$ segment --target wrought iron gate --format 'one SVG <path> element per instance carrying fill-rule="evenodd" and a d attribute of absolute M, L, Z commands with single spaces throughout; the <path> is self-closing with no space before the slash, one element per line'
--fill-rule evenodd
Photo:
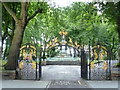
<path fill-rule="evenodd" d="M 37 60 L 37 52 L 35 46 L 29 43 L 28 43 L 24 45 L 20 48 L 20 54 L 18 62 L 17 71 L 16 69 L 17 73 L 17 77 L 16 75 L 17 79 L 40 79 L 41 75 L 41 61 L 39 60 Z"/>
<path fill-rule="evenodd" d="M 89 71 L 88 69 L 89 73 L 88 77 L 89 75 L 89 78 L 87 79 L 94 80 L 108 80 L 109 79 L 110 81 L 111 77 L 111 65 L 110 67 L 111 63 L 111 62 L 108 57 L 109 52 L 107 51 L 106 47 L 105 47 L 101 45 L 96 45 L 98 46 L 94 46 L 92 49 L 91 56 L 92 56 L 92 60 L 90 60 L 89 64 L 88 68 L 89 66 Z"/>
<path fill-rule="evenodd" d="M 81 78 L 86 79 L 88 79 L 88 62 L 86 57 L 86 53 L 84 49 L 81 49 Z"/>
<path fill-rule="evenodd" d="M 66 46 L 73 47 L 78 53 L 78 55 L 81 59 L 81 78 L 85 79 L 94 80 L 102 80 L 111 79 L 111 62 L 108 57 L 109 53 L 105 46 L 100 45 L 94 46 L 91 51 L 89 49 L 89 57 L 91 57 L 92 58 L 88 58 L 88 54 L 87 56 L 88 51 L 86 51 L 76 42 L 72 42 L 72 40 L 69 36 L 69 40 L 68 43 L 65 39 L 66 32 L 63 31 L 59 33 L 62 37 L 62 41 L 58 41 L 57 37 L 55 38 L 47 44 L 46 48 L 44 52 L 41 47 L 40 52 L 40 56 L 38 60 L 37 57 L 37 51 L 34 45 L 28 43 L 24 45 L 20 48 L 20 60 L 19 58 L 17 68 L 16 73 L 17 71 L 16 77 L 20 79 L 34 79 L 39 80 L 41 77 L 41 70 L 42 72 L 41 63 L 41 57 L 43 57 L 43 55 L 41 54 L 45 53 L 45 51 L 49 51 L 49 49 L 59 46 L 60 46 L 62 50 L 62 46 L 65 46 L 65 51 L 67 48 Z"/>

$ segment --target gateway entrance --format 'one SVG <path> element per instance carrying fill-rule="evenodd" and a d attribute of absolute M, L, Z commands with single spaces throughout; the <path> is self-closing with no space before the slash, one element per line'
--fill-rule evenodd
<path fill-rule="evenodd" d="M 78 66 L 79 66 L 79 72 L 78 76 L 79 78 L 95 80 L 103 80 L 110 79 L 111 77 L 110 67 L 111 63 L 108 58 L 109 53 L 105 47 L 101 45 L 97 45 L 93 47 L 89 46 L 91 45 L 86 45 L 86 47 L 82 47 L 84 46 L 79 44 L 75 41 L 71 41 L 73 40 L 69 37 L 65 37 L 68 33 L 63 30 L 64 31 L 59 32 L 59 33 L 61 36 L 60 40 L 56 37 L 48 42 L 45 47 L 41 46 L 38 50 L 34 45 L 30 44 L 26 44 L 21 47 L 20 52 L 20 59 L 18 60 L 18 64 L 16 72 L 17 72 L 16 77 L 19 79 L 23 79 L 42 80 L 43 70 L 44 65 L 67 65 L 74 64 Z M 62 71 L 59 71 L 61 75 L 67 73 L 71 73 L 69 72 L 65 72 L 61 70 Z M 51 54 L 54 50 L 55 54 Z M 47 71 L 49 72 L 48 69 Z M 58 70 L 60 70 L 59 68 Z M 53 76 L 54 78 L 54 75 Z M 52 76 L 51 77 L 52 79 Z"/>

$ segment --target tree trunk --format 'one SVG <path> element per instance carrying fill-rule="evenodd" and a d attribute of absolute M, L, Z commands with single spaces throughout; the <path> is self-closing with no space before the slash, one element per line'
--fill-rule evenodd
<path fill-rule="evenodd" d="M 118 27 L 118 33 L 119 41 L 119 45 L 118 48 L 119 46 L 118 50 L 119 60 L 120 62 L 120 23 Z"/>
<path fill-rule="evenodd" d="M 3 46 L 1 42 L 0 47 L 0 60 L 2 57 L 2 52 Z M 1 29 L 2 25 L 1 23 L 0 26 L 0 41 L 2 41 L 2 27 Z M 0 3 L 0 9 L 1 7 L 0 12 L 2 12 L 2 3 Z M 0 18 L 2 18 L 2 13 L 0 13 Z M 0 19 L 0 22 L 2 22 L 2 19 Z"/>
<path fill-rule="evenodd" d="M 118 32 L 119 42 L 120 44 L 120 26 L 118 26 Z"/>
<path fill-rule="evenodd" d="M 120 62 L 120 17 L 118 17 L 117 22 L 118 30 L 117 28 L 118 32 L 119 43 L 119 47 L 118 45 L 119 48 L 118 49 L 119 60 Z"/>
<path fill-rule="evenodd" d="M 24 26 L 21 25 L 25 25 L 21 23 L 21 20 L 16 26 L 16 28 L 13 38 L 9 53 L 8 57 L 8 61 L 5 67 L 5 69 L 14 70 L 16 69 L 18 57 L 19 57 L 19 49 L 21 46 L 22 41 L 23 37 L 24 30 Z"/>
<path fill-rule="evenodd" d="M 8 54 L 7 55 L 8 47 L 8 37 L 6 40 L 6 44 L 5 47 L 6 45 L 3 55 L 3 60 L 5 60 L 5 58 L 6 58 Z"/>
<path fill-rule="evenodd" d="M 118 17 L 117 22 L 117 29 L 119 42 L 120 44 L 120 17 Z"/>
<path fill-rule="evenodd" d="M 36 10 L 33 15 L 31 15 L 28 19 L 27 16 L 28 16 L 27 12 L 28 10 L 29 2 L 22 2 L 25 0 L 22 0 L 21 3 L 21 9 L 20 18 L 17 18 L 16 13 L 11 10 L 6 3 L 3 3 L 4 6 L 8 13 L 12 16 L 15 21 L 16 24 L 14 34 L 12 41 L 12 43 L 9 51 L 8 60 L 7 64 L 5 65 L 5 69 L 14 70 L 16 69 L 17 65 L 17 61 L 19 57 L 19 52 L 20 52 L 19 48 L 20 49 L 23 38 L 23 36 L 25 28 L 30 20 L 35 17 L 38 13 L 42 13 L 42 10 L 40 9 Z"/>
<path fill-rule="evenodd" d="M 0 49 L 0 60 L 2 57 L 2 52 L 3 46 L 1 42 Z M 2 41 L 2 32 L 0 30 L 0 41 Z"/>

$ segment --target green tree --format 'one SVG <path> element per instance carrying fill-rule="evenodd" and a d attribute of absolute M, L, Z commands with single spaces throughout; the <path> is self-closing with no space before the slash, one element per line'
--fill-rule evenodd
<path fill-rule="evenodd" d="M 41 13 L 45 10 L 42 10 L 46 8 L 42 8 L 46 6 L 47 6 L 47 4 L 43 2 L 37 3 L 38 2 L 31 3 L 33 2 L 24 2 L 20 1 L 22 2 L 18 4 L 18 8 L 19 6 L 20 8 L 18 12 L 19 12 L 18 14 L 12 11 L 10 6 L 9 3 L 3 3 L 3 5 L 8 13 L 12 16 L 15 21 L 15 30 L 14 35 L 12 40 L 12 44 L 11 44 L 9 53 L 8 57 L 8 61 L 6 65 L 6 69 L 16 69 L 17 62 L 19 55 L 19 49 L 21 45 L 22 42 L 25 29 L 30 20 L 35 17 L 38 13 Z M 36 7 L 33 8 L 33 6 L 35 6 L 36 4 Z M 42 7 L 40 6 L 44 6 Z M 31 14 L 32 12 L 32 16 Z"/>
<path fill-rule="evenodd" d="M 105 15 L 109 20 L 111 22 L 114 24 L 116 24 L 116 29 L 114 30 L 116 30 L 118 34 L 118 39 L 119 37 L 118 41 L 119 39 L 119 46 L 117 47 L 120 47 L 120 1 L 116 3 L 112 2 L 102 3 L 99 3 L 99 7 L 100 6 L 102 13 L 103 11 L 103 15 Z M 119 58 L 120 60 L 120 48 L 118 48 L 118 52 Z"/>
<path fill-rule="evenodd" d="M 115 23 L 117 25 L 117 29 L 119 40 L 120 43 L 120 1 L 116 3 L 112 2 L 103 3 L 101 4 L 100 2 L 100 6 L 103 7 L 101 9 L 103 13 L 103 15 L 105 15 L 110 21 L 111 22 Z"/>

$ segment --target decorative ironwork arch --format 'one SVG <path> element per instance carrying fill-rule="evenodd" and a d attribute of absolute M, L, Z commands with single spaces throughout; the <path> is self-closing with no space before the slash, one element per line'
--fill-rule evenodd
<path fill-rule="evenodd" d="M 93 58 L 96 60 L 101 59 L 101 61 L 104 57 L 105 55 L 107 58 L 107 54 L 108 52 L 105 46 L 99 45 L 97 45 L 92 48 L 93 54 Z"/>
<path fill-rule="evenodd" d="M 64 30 L 60 31 L 59 33 L 62 37 L 63 41 L 59 41 L 57 37 L 56 37 L 46 45 L 46 51 L 47 51 L 58 46 L 68 46 L 73 48 L 79 52 L 81 52 L 78 50 L 82 47 L 76 42 L 78 41 L 73 42 L 71 38 L 69 36 L 69 40 L 68 43 L 65 39 L 65 36 L 69 33 L 64 31 Z"/>
<path fill-rule="evenodd" d="M 35 46 L 29 43 L 27 43 L 23 45 L 20 49 L 20 58 L 21 60 L 25 60 L 25 59 L 29 58 L 29 60 L 35 60 L 36 56 L 37 58 L 36 47 Z"/>
<path fill-rule="evenodd" d="M 64 45 L 58 44 L 60 45 L 56 45 L 51 47 L 49 47 L 45 50 L 48 51 L 53 48 L 60 46 L 66 46 L 71 47 L 78 51 L 79 53 L 80 51 L 80 49 L 69 45 L 68 44 Z"/>

